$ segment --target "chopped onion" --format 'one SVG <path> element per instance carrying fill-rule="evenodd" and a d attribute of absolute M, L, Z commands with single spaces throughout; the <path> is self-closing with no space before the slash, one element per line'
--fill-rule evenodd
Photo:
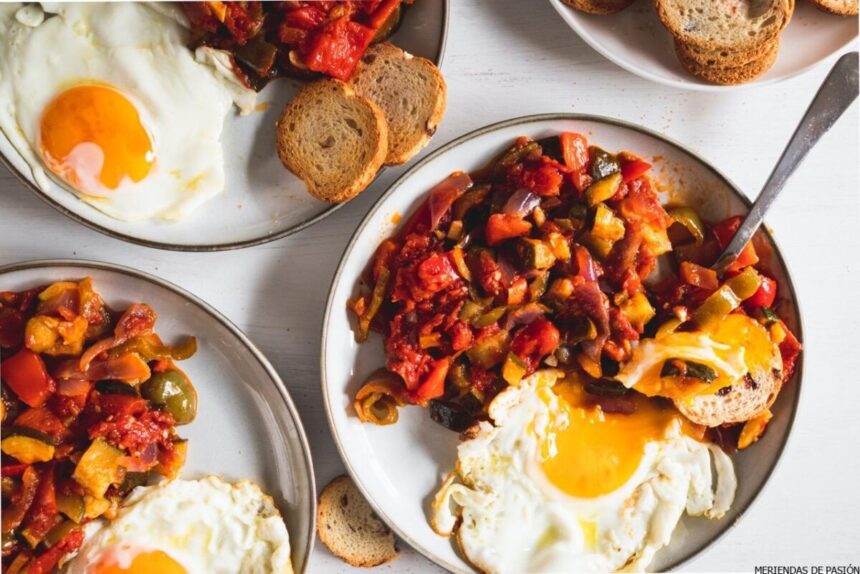
<path fill-rule="evenodd" d="M 430 221 L 430 231 L 435 230 L 438 226 L 442 219 L 448 212 L 455 201 L 467 190 L 473 185 L 471 178 L 466 172 L 456 172 L 438 184 L 431 190 L 428 202 Z"/>
<path fill-rule="evenodd" d="M 540 197 L 527 189 L 521 188 L 514 192 L 503 207 L 503 213 L 511 215 L 516 215 L 523 218 L 530 214 L 534 209 L 540 205 L 541 201 Z"/>
<path fill-rule="evenodd" d="M 506 321 L 506 329 L 511 330 L 514 326 L 528 324 L 546 313 L 547 309 L 542 305 L 535 303 L 528 303 L 520 307 L 509 312 Z"/>

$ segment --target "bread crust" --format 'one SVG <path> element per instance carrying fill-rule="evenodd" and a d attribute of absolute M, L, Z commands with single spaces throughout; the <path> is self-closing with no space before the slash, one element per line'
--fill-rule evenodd
<path fill-rule="evenodd" d="M 703 66 L 734 67 L 741 66 L 762 58 L 780 39 L 775 39 L 753 49 L 739 50 L 707 50 L 686 44 L 676 39 L 675 46 L 679 59 L 682 57 Z"/>
<path fill-rule="evenodd" d="M 282 164 L 295 175 L 304 181 L 310 194 L 324 201 L 338 203 L 351 199 L 365 189 L 375 178 L 386 157 L 388 149 L 388 131 L 383 111 L 370 100 L 357 94 L 348 84 L 335 79 L 322 79 L 308 84 L 285 107 L 276 125 L 276 148 Z M 307 112 L 333 100 L 350 103 L 362 118 L 362 141 L 371 148 L 371 153 L 364 165 L 357 165 L 358 173 L 349 181 L 337 188 L 325 188 L 317 185 L 311 176 L 312 159 L 306 151 L 307 134 L 315 131 L 314 120 Z M 350 158 L 340 158 L 341 165 L 327 166 L 328 170 L 341 169 Z"/>
<path fill-rule="evenodd" d="M 436 65 L 424 58 L 413 56 L 390 43 L 384 42 L 370 47 L 362 58 L 350 83 L 356 92 L 374 102 L 385 114 L 388 125 L 388 152 L 384 161 L 385 165 L 397 165 L 405 163 L 428 144 L 442 120 L 446 109 L 447 99 L 447 88 L 444 78 Z M 376 66 L 381 66 L 384 59 L 402 59 L 409 70 L 427 74 L 431 79 L 428 86 L 430 93 L 424 94 L 431 103 L 429 111 L 421 120 L 420 125 L 414 125 L 404 133 L 402 129 L 395 129 L 400 118 L 391 116 L 398 113 L 388 105 L 384 97 L 376 91 L 376 80 L 386 76 L 376 74 Z"/>
<path fill-rule="evenodd" d="M 369 506 L 348 476 L 344 475 L 336 478 L 325 487 L 319 496 L 317 516 L 317 532 L 324 545 L 337 557 L 355 567 L 374 567 L 394 560 L 398 555 L 395 538 L 393 534 L 373 513 Z M 370 516 L 376 529 L 371 532 L 360 527 L 353 529 L 354 524 L 349 524 L 349 536 L 356 536 L 360 533 L 369 538 L 375 538 L 368 544 L 387 546 L 385 552 L 374 556 L 369 553 L 362 554 L 344 542 L 341 520 L 348 520 L 345 509 L 353 503 L 362 506 L 358 510 L 362 513 Z"/>
<path fill-rule="evenodd" d="M 676 55 L 687 72 L 711 83 L 722 85 L 733 85 L 748 82 L 765 73 L 775 62 L 779 49 L 779 42 L 778 40 L 759 58 L 738 66 L 723 66 L 703 64 L 692 59 L 676 46 Z"/>
<path fill-rule="evenodd" d="M 632 5 L 637 0 L 563 0 L 565 4 L 585 13 L 597 15 L 607 15 L 616 13 Z"/>
<path fill-rule="evenodd" d="M 829 13 L 844 16 L 857 16 L 860 6 L 860 0 L 848 0 L 844 1 L 834 0 L 810 0 L 810 2 L 818 8 Z"/>
<path fill-rule="evenodd" d="M 779 22 L 760 29 L 762 33 L 750 36 L 745 34 L 735 36 L 733 40 L 724 36 L 708 37 L 687 28 L 688 24 L 684 22 L 673 6 L 682 0 L 655 0 L 655 7 L 659 18 L 663 24 L 677 40 L 689 46 L 709 51 L 722 50 L 753 50 L 778 37 L 790 20 L 793 12 L 794 0 L 772 0 L 772 7 L 773 17 L 778 18 Z M 722 2 L 717 2 L 716 5 L 723 5 Z"/>

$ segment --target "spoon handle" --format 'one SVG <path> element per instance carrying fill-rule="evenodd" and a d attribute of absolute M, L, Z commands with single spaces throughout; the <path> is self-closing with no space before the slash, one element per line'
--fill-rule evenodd
<path fill-rule="evenodd" d="M 786 182 L 810 150 L 833 125 L 858 96 L 858 52 L 851 52 L 842 56 L 834 66 L 817 93 L 748 214 L 733 238 L 712 268 L 721 276 L 737 257 L 761 224 L 765 214 L 784 186 Z"/>

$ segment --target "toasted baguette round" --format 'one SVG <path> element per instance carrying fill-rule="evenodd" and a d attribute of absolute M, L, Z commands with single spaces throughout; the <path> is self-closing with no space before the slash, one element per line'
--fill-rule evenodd
<path fill-rule="evenodd" d="M 435 133 L 446 109 L 446 84 L 438 68 L 429 60 L 414 56 L 389 43 L 380 43 L 369 48 L 360 61 L 351 83 L 357 93 L 368 98 L 381 108 L 387 121 L 389 146 L 384 163 L 389 165 L 405 163 L 426 145 Z"/>
<path fill-rule="evenodd" d="M 774 402 L 782 386 L 781 369 L 746 376 L 745 380 L 730 387 L 725 394 L 698 395 L 690 399 L 674 401 L 676 408 L 686 417 L 694 423 L 710 427 L 747 421 L 764 413 Z"/>
<path fill-rule="evenodd" d="M 563 0 L 565 4 L 575 9 L 586 13 L 598 15 L 606 15 L 618 12 L 633 4 L 636 0 Z"/>
<path fill-rule="evenodd" d="M 325 201 L 342 202 L 354 197 L 369 185 L 382 165 L 388 150 L 388 131 L 383 112 L 371 101 L 359 95 L 346 83 L 331 79 L 323 79 L 308 84 L 285 107 L 276 125 L 276 147 L 282 164 L 303 181 L 312 195 Z"/>
<path fill-rule="evenodd" d="M 860 0 L 810 0 L 813 5 L 823 10 L 834 14 L 847 16 L 850 15 L 856 16 L 860 7 Z"/>
<path fill-rule="evenodd" d="M 654 0 L 659 18 L 666 28 L 682 43 L 707 50 L 752 50 L 776 38 L 788 23 L 793 12 L 793 0 L 759 0 L 752 2 L 745 0 Z"/>
<path fill-rule="evenodd" d="M 776 38 L 764 44 L 751 49 L 739 50 L 707 50 L 686 44 L 676 39 L 675 48 L 679 56 L 704 66 L 731 67 L 742 66 L 760 58 L 780 40 Z"/>
<path fill-rule="evenodd" d="M 775 62 L 779 49 L 779 41 L 777 40 L 758 58 L 738 66 L 725 66 L 702 64 L 692 59 L 676 46 L 676 53 L 682 65 L 689 73 L 714 84 L 731 85 L 748 82 L 765 73 Z"/>
<path fill-rule="evenodd" d="M 322 543 L 336 556 L 355 567 L 374 567 L 394 560 L 398 555 L 395 537 L 389 528 L 376 517 L 369 505 L 348 476 L 342 476 L 335 479 L 324 488 L 319 497 L 317 520 L 317 530 Z"/>

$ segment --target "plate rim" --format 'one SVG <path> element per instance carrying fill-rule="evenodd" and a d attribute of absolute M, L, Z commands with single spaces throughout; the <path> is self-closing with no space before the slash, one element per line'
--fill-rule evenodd
<path fill-rule="evenodd" d="M 590 121 L 628 129 L 656 139 L 687 154 L 725 183 L 726 187 L 750 210 L 752 203 L 745 193 L 729 178 L 694 150 L 665 135 L 635 123 L 615 118 L 592 114 L 559 112 L 527 115 L 492 123 L 457 137 L 426 156 L 407 170 L 384 191 L 367 212 L 351 236 L 341 256 L 328 293 L 321 332 L 320 375 L 322 396 L 330 431 L 346 470 L 359 490 L 376 514 L 404 541 L 434 564 L 459 574 L 473 574 L 472 570 L 465 570 L 454 564 L 449 563 L 418 543 L 385 513 L 378 503 L 372 498 L 351 464 L 336 425 L 328 391 L 327 360 L 327 343 L 330 319 L 335 304 L 334 297 L 337 286 L 342 279 L 344 268 L 356 245 L 359 237 L 388 198 L 398 191 L 413 174 L 438 157 L 455 149 L 464 143 L 482 135 L 510 127 L 548 121 Z M 799 356 L 791 381 L 797 388 L 784 435 L 777 448 L 775 461 L 765 475 L 762 483 L 745 505 L 739 508 L 735 520 L 721 524 L 715 534 L 706 544 L 688 553 L 666 567 L 667 571 L 679 569 L 712 548 L 731 530 L 736 526 L 759 498 L 782 461 L 797 418 L 803 387 L 802 382 L 805 372 L 805 352 Z M 795 330 L 799 340 L 803 341 L 803 318 L 792 273 L 775 238 L 767 225 L 763 224 L 760 229 L 775 248 L 773 255 L 785 271 L 787 287 L 791 296 L 796 317 Z"/>
<path fill-rule="evenodd" d="M 267 374 L 276 388 L 297 430 L 298 440 L 307 469 L 305 479 L 309 482 L 310 494 L 307 510 L 310 514 L 308 540 L 304 547 L 305 557 L 298 570 L 302 574 L 306 572 L 311 561 L 316 537 L 316 513 L 317 509 L 315 473 L 311 451 L 304 426 L 288 389 L 274 367 L 263 353 L 236 324 L 207 302 L 181 287 L 167 280 L 137 269 L 122 265 L 94 260 L 60 259 L 35 259 L 0 266 L 0 278 L 15 272 L 58 267 L 76 267 L 117 273 L 164 288 L 191 303 L 220 324 L 239 340 L 257 361 Z"/>
<path fill-rule="evenodd" d="M 645 71 L 616 56 L 610 51 L 605 49 L 579 22 L 575 21 L 569 11 L 575 9 L 567 5 L 561 0 L 548 0 L 565 24 L 573 31 L 587 44 L 604 58 L 628 72 L 646 80 L 669 87 L 691 91 L 721 93 L 754 89 L 770 86 L 800 76 L 831 61 L 851 47 L 859 39 L 857 34 L 836 50 L 825 57 L 792 72 L 786 75 L 762 81 L 754 81 L 731 85 L 721 85 L 704 83 L 704 81 L 688 82 L 670 79 Z"/>
<path fill-rule="evenodd" d="M 330 205 L 318 214 L 277 232 L 244 240 L 222 243 L 200 244 L 190 245 L 145 239 L 110 229 L 83 216 L 76 213 L 50 197 L 11 163 L 4 154 L 0 153 L 0 163 L 28 190 L 61 214 L 86 227 L 101 234 L 129 243 L 155 249 L 180 252 L 211 252 L 236 250 L 269 243 L 297 233 L 325 219 L 351 201 L 346 201 Z M 447 47 L 450 19 L 450 0 L 442 0 L 442 32 L 435 56 L 432 60 L 441 72 Z M 378 172 L 368 187 L 387 169 L 384 165 Z M 0 137 L 5 137 L 1 132 Z"/>

